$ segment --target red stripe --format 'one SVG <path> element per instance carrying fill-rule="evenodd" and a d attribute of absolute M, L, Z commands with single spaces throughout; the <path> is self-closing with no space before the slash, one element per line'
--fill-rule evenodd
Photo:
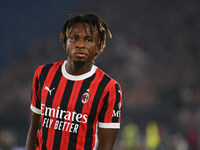
<path fill-rule="evenodd" d="M 74 112 L 75 105 L 79 94 L 79 92 L 81 88 L 83 81 L 76 81 L 74 84 L 73 88 L 69 101 L 68 106 L 66 110 L 72 112 Z M 68 149 L 69 139 L 69 134 L 70 136 L 69 128 L 68 131 L 64 131 L 66 130 L 64 128 L 62 135 L 62 137 L 60 147 L 61 150 Z M 71 121 L 69 122 L 67 122 L 71 124 L 73 122 Z"/>
<path fill-rule="evenodd" d="M 57 109 L 60 105 L 62 98 L 65 88 L 65 87 L 67 83 L 67 79 L 62 76 L 59 84 L 56 90 L 56 91 L 53 102 L 52 107 L 52 109 L 53 107 L 56 111 Z M 47 144 L 47 148 L 50 150 L 53 148 L 54 141 L 55 129 L 54 130 L 55 123 L 57 119 L 52 117 L 51 116 L 50 120 L 52 119 L 53 121 L 51 126 L 52 127 L 48 129 Z"/>

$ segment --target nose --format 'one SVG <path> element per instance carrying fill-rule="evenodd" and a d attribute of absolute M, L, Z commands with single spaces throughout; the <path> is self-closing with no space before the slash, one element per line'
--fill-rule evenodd
<path fill-rule="evenodd" d="M 85 48 L 85 44 L 84 40 L 80 39 L 79 39 L 76 44 L 76 47 L 79 48 Z"/>

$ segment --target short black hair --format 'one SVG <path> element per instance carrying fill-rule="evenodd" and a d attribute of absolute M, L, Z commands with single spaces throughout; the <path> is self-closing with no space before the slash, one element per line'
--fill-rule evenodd
<path fill-rule="evenodd" d="M 63 42 L 63 47 L 66 48 L 66 42 L 68 37 L 69 37 L 72 27 L 75 23 L 83 23 L 83 25 L 86 31 L 85 24 L 86 23 L 90 25 L 90 30 L 93 35 L 92 28 L 92 26 L 97 28 L 99 34 L 99 38 L 98 43 L 100 47 L 98 54 L 99 54 L 104 51 L 102 50 L 105 48 L 106 40 L 106 31 L 111 39 L 112 37 L 112 35 L 107 25 L 101 18 L 94 14 L 90 13 L 91 14 L 85 14 L 83 15 L 79 14 L 72 17 L 65 22 L 60 35 L 60 41 Z"/>

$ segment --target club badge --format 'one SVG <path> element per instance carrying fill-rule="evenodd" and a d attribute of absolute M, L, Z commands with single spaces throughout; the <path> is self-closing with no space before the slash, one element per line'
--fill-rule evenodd
<path fill-rule="evenodd" d="M 82 103 L 85 104 L 89 101 L 90 98 L 89 89 L 86 90 L 88 91 L 84 93 L 81 98 Z"/>

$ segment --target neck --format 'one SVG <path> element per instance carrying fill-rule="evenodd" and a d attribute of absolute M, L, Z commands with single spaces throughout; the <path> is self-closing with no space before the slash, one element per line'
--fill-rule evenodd
<path fill-rule="evenodd" d="M 68 59 L 67 63 L 65 67 L 66 70 L 69 74 L 74 75 L 79 75 L 84 74 L 90 71 L 91 69 L 93 64 L 91 63 L 93 62 L 75 62 L 70 60 L 72 59 Z"/>

